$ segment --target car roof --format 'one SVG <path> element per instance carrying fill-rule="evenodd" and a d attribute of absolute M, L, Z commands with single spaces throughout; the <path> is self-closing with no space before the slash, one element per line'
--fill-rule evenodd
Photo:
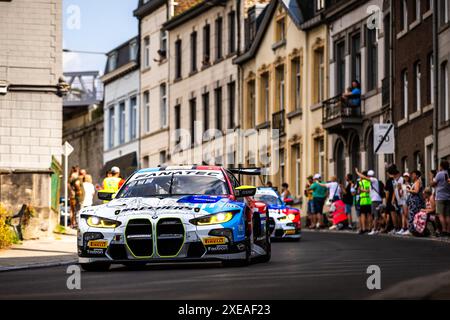
<path fill-rule="evenodd" d="M 187 165 L 185 166 L 163 166 L 155 168 L 145 168 L 138 171 L 137 173 L 142 173 L 157 172 L 164 171 L 183 170 L 189 170 L 210 171 L 222 171 L 222 167 L 216 166 L 203 166 L 191 165 Z"/>

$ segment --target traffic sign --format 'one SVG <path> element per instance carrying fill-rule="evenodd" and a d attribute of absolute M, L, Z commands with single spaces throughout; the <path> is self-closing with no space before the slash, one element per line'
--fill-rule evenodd
<path fill-rule="evenodd" d="M 374 150 L 375 154 L 395 154 L 395 139 L 394 124 L 374 124 Z"/>
<path fill-rule="evenodd" d="M 71 146 L 69 142 L 66 141 L 63 146 L 62 148 L 62 152 L 65 157 L 66 155 L 66 157 L 70 155 L 74 150 L 73 146 Z"/>

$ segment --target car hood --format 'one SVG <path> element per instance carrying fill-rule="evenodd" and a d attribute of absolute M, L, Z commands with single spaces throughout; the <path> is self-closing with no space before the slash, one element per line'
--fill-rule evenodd
<path fill-rule="evenodd" d="M 113 219 L 139 214 L 159 215 L 182 214 L 190 215 L 194 218 L 225 211 L 235 210 L 239 210 L 243 208 L 243 203 L 236 202 L 224 197 L 200 196 L 189 196 L 180 198 L 130 198 L 116 199 L 106 204 L 98 206 L 86 208 L 81 211 L 81 214 L 93 215 L 106 218 Z"/>

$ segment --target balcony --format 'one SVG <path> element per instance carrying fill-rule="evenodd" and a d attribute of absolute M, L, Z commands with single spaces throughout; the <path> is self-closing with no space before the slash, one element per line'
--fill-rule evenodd
<path fill-rule="evenodd" d="M 286 123 L 285 110 L 282 110 L 278 112 L 272 114 L 272 130 L 278 130 L 279 132 L 279 136 L 283 136 L 285 133 L 285 125 Z"/>
<path fill-rule="evenodd" d="M 355 100 L 361 101 L 361 95 L 356 95 L 350 96 L 346 99 L 343 99 L 341 94 L 323 102 L 323 127 L 330 133 L 340 133 L 343 131 L 350 129 L 354 129 L 358 130 L 361 126 L 363 121 L 361 107 L 361 102 L 357 103 Z"/>

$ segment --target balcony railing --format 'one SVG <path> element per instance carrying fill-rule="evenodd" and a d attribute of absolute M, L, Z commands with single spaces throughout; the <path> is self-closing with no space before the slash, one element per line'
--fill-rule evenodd
<path fill-rule="evenodd" d="M 281 110 L 281 111 L 272 114 L 272 129 L 274 130 L 278 130 L 280 135 L 283 135 L 285 132 L 285 122 L 286 124 L 285 110 Z"/>
<path fill-rule="evenodd" d="M 344 98 L 340 95 L 323 102 L 323 125 L 325 129 L 343 129 L 347 125 L 353 125 L 362 123 L 361 99 L 361 95 L 351 95 Z"/>

